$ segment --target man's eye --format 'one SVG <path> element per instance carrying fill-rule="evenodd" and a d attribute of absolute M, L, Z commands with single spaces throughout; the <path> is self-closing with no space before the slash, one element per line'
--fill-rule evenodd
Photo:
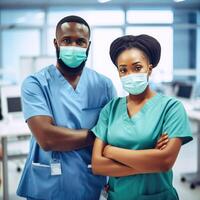
<path fill-rule="evenodd" d="M 85 44 L 85 41 L 81 40 L 77 40 L 76 42 L 78 45 L 82 45 Z"/>
<path fill-rule="evenodd" d="M 71 42 L 71 40 L 69 39 L 65 39 L 64 42 L 68 44 L 72 43 Z"/>

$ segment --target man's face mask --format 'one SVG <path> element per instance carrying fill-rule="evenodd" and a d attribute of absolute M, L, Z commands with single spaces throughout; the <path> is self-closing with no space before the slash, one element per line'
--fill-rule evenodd
<path fill-rule="evenodd" d="M 61 59 L 65 64 L 66 65 L 71 68 L 77 68 L 82 62 L 86 61 L 87 57 L 86 52 L 87 49 L 85 48 L 73 46 L 60 46 L 59 59 Z"/>
<path fill-rule="evenodd" d="M 132 74 L 125 76 L 121 77 L 122 87 L 123 85 L 124 90 L 125 90 L 129 93 L 133 95 L 137 95 L 143 93 L 146 88 L 148 85 L 148 77 L 147 73 L 140 73 L 136 74 Z"/>
<path fill-rule="evenodd" d="M 78 73 L 83 70 L 84 67 L 87 60 L 88 52 L 89 52 L 90 42 L 88 48 L 84 48 L 73 46 L 61 46 L 56 48 L 56 53 L 58 62 L 63 71 L 67 73 L 74 74 Z"/>

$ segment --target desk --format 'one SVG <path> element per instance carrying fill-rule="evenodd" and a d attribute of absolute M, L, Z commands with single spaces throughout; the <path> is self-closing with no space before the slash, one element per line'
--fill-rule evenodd
<path fill-rule="evenodd" d="M 190 187 L 193 189 L 194 189 L 196 185 L 200 185 L 200 110 L 194 110 L 194 103 L 196 102 L 190 101 L 181 100 L 187 112 L 188 116 L 190 120 L 196 122 L 198 127 L 197 132 L 198 130 L 197 139 L 197 171 L 194 173 L 186 173 L 182 175 L 181 179 L 183 182 L 186 181 L 190 183 Z"/>
<path fill-rule="evenodd" d="M 9 137 L 24 136 L 30 135 L 30 131 L 27 125 L 24 121 L 23 119 L 18 119 L 16 120 L 8 121 L 4 121 L 0 122 L 0 135 L 2 147 L 3 155 L 2 164 L 3 170 L 2 168 L 3 174 L 3 200 L 9 200 L 8 180 L 8 159 L 14 159 L 26 156 L 25 154 L 12 155 L 8 155 L 7 144 L 7 140 Z"/>

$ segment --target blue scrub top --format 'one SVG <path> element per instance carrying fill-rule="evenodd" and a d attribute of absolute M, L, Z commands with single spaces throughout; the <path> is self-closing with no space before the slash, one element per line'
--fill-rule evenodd
<path fill-rule="evenodd" d="M 85 67 L 75 90 L 72 87 L 55 66 L 51 65 L 25 79 L 22 86 L 22 103 L 25 120 L 26 120 L 33 116 L 44 115 L 52 117 L 56 126 L 65 127 L 75 129 L 90 129 L 96 124 L 101 108 L 107 103 L 116 95 L 116 92 L 111 81 L 107 78 L 90 69 Z M 93 176 L 91 169 L 87 166 L 91 164 L 91 159 L 92 147 L 85 148 L 68 152 L 58 152 L 44 151 L 37 143 L 33 134 L 30 144 L 30 151 L 22 175 L 18 188 L 17 193 L 20 196 L 32 198 L 36 199 L 51 200 L 95 200 L 99 198 L 101 190 L 106 181 L 106 178 L 102 176 Z M 50 167 L 50 162 L 53 157 L 60 160 L 63 175 L 51 176 Z"/>
<path fill-rule="evenodd" d="M 106 105 L 102 110 L 96 126 L 92 130 L 98 138 L 111 145 L 127 149 L 153 149 L 155 146 L 162 133 L 166 132 L 170 138 L 181 138 L 183 143 L 184 144 L 192 140 L 192 136 L 188 118 L 183 105 L 179 101 L 172 97 L 168 97 L 161 94 L 157 94 L 147 101 L 140 111 L 131 117 L 129 117 L 127 110 L 127 102 L 126 97 L 120 98 L 115 98 Z M 109 200 L 164 200 L 179 200 L 176 191 L 173 187 L 172 182 L 172 169 L 166 172 L 152 173 L 121 177 L 110 177 L 109 182 L 110 187 L 108 197 Z"/>

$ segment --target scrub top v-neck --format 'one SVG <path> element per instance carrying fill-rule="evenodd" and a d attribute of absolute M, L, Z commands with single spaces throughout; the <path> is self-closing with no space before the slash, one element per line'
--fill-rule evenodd
<path fill-rule="evenodd" d="M 74 89 L 55 66 L 51 65 L 30 76 L 23 82 L 22 89 L 22 102 L 24 117 L 26 121 L 32 117 L 41 115 L 48 116 L 52 118 L 56 126 L 74 129 L 91 129 L 97 122 L 100 111 L 116 94 L 116 92 L 111 81 L 106 77 L 97 73 L 91 69 L 85 67 L 75 90 Z M 91 164 L 91 159 L 92 147 L 89 147 L 67 152 L 60 152 L 44 151 L 37 143 L 33 135 L 30 145 L 30 150 L 20 182 L 17 193 L 21 196 L 35 199 L 54 200 L 75 200 L 79 199 L 86 200 L 91 200 L 98 199 L 101 190 L 106 180 L 106 178 L 102 176 L 93 176 L 91 169 L 87 166 Z M 61 164 L 62 175 L 56 176 L 51 176 L 50 163 L 55 156 Z"/>
<path fill-rule="evenodd" d="M 61 82 L 62 85 L 63 83 L 63 86 L 66 86 L 66 90 L 67 90 L 69 95 L 70 93 L 73 96 L 78 96 L 81 92 L 82 91 L 85 89 L 84 84 L 84 83 L 86 76 L 85 71 L 87 70 L 83 70 L 82 74 L 81 75 L 77 85 L 75 89 L 72 86 L 65 78 L 57 68 L 55 68 L 56 73 L 59 78 Z"/>
<path fill-rule="evenodd" d="M 106 143 L 118 147 L 128 149 L 133 149 L 137 150 L 142 149 L 151 149 L 155 147 L 157 141 L 163 132 L 167 132 L 170 138 L 181 138 L 184 144 L 192 140 L 191 131 L 186 113 L 183 106 L 179 101 L 172 97 L 168 97 L 158 93 L 146 102 L 140 110 L 140 111 L 130 117 L 127 110 L 127 102 L 126 97 L 119 98 L 115 98 L 104 107 L 101 112 L 96 126 L 92 130 L 96 136 Z M 108 196 L 109 200 L 153 200 L 178 200 L 177 194 L 172 184 L 172 169 L 167 172 L 159 173 L 142 174 L 118 178 L 116 177 L 110 177 L 109 182 L 110 189 Z"/>

